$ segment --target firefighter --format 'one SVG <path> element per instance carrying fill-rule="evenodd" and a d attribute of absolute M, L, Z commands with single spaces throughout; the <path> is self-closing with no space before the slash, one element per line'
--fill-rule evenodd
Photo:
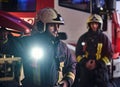
<path fill-rule="evenodd" d="M 71 53 L 71 52 L 65 43 L 62 42 L 59 38 L 58 31 L 59 33 L 59 26 L 64 24 L 64 22 L 60 14 L 58 14 L 56 10 L 52 8 L 42 8 L 37 14 L 35 20 L 35 31 L 37 31 L 31 34 L 33 35 L 26 37 L 25 37 L 23 41 L 27 43 L 24 44 L 25 49 L 24 53 L 25 52 L 29 53 L 31 47 L 33 47 L 37 45 L 38 47 L 42 47 L 44 51 L 44 54 L 40 60 L 38 56 L 38 58 L 36 61 L 34 56 L 34 60 L 32 61 L 31 60 L 33 57 L 31 58 L 29 63 L 27 62 L 26 65 L 29 64 L 30 64 L 30 67 L 32 68 L 28 68 L 29 66 L 24 70 L 27 72 L 26 76 L 26 82 L 23 82 L 23 87 L 24 85 L 27 87 L 28 85 L 27 83 L 29 82 L 29 87 L 71 87 L 71 86 L 73 83 L 75 78 L 76 66 L 76 60 L 75 55 Z M 38 54 L 41 54 L 42 52 L 37 50 Z M 28 53 L 27 58 L 30 58 L 30 54 L 29 55 Z M 25 70 L 28 69 L 30 70 Z M 31 61 L 32 63 L 30 63 Z M 32 75 L 31 73 L 32 71 Z"/>
<path fill-rule="evenodd" d="M 7 30 L 3 27 L 1 27 L 0 30 L 0 45 L 1 45 L 5 44 L 8 40 L 8 34 Z"/>
<path fill-rule="evenodd" d="M 12 60 L 7 61 L 0 60 L 0 87 L 22 87 L 21 81 L 22 79 L 23 81 L 24 76 L 23 79 L 20 74 L 21 74 L 20 71 L 20 70 L 22 63 L 17 61 L 18 62 L 14 62 L 13 64 Z M 11 33 L 13 31 L 7 30 L 8 29 L 4 27 L 0 27 L 0 59 L 4 59 L 5 60 L 5 58 L 10 58 L 10 60 L 13 56 L 13 58 L 17 56 L 17 58 L 20 54 L 20 51 L 19 51 L 21 47 L 19 43 L 18 44 L 18 39 L 12 36 Z M 9 79 L 9 78 L 13 78 L 14 79 Z M 14 66 L 14 70 L 13 68 Z M 20 79 L 21 77 L 21 80 Z"/>
<path fill-rule="evenodd" d="M 93 14 L 88 18 L 87 23 L 87 25 L 88 31 L 80 37 L 77 43 L 76 50 L 77 63 L 76 76 L 76 81 L 75 85 L 78 85 L 75 87 L 108 87 L 109 83 L 109 78 L 107 65 L 110 64 L 110 61 L 112 57 L 113 52 L 110 40 L 109 39 L 103 32 L 102 34 L 103 21 L 101 17 L 97 14 Z"/>

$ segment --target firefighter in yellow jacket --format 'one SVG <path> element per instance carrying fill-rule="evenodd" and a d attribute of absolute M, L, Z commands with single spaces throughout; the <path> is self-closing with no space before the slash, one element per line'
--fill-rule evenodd
<path fill-rule="evenodd" d="M 77 68 L 77 72 L 76 79 L 79 80 L 78 86 L 76 87 L 108 87 L 109 79 L 107 64 L 109 64 L 112 57 L 113 52 L 110 40 L 109 39 L 103 32 L 102 34 L 103 21 L 101 17 L 97 14 L 93 14 L 88 18 L 87 23 L 87 25 L 88 31 L 80 37 L 77 43 L 76 52 L 77 62 L 78 60 Z"/>

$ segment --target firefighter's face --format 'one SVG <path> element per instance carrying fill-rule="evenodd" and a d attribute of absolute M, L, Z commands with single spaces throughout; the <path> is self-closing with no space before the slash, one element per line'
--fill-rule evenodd
<path fill-rule="evenodd" d="M 93 31 L 97 31 L 99 27 L 99 23 L 95 22 L 91 22 L 90 25 L 90 26 Z"/>
<path fill-rule="evenodd" d="M 59 24 L 53 24 L 55 23 L 51 24 L 48 24 L 48 31 L 50 32 L 52 36 L 57 37 L 58 35 L 59 28 Z"/>
<path fill-rule="evenodd" d="M 3 44 L 7 42 L 8 38 L 8 32 L 4 30 L 0 30 L 0 44 Z"/>

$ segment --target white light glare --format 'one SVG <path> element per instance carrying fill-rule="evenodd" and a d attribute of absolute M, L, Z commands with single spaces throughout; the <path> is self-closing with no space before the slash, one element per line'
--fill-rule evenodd
<path fill-rule="evenodd" d="M 33 58 L 36 59 L 41 59 L 43 57 L 44 53 L 42 48 L 36 47 L 32 49 L 32 53 L 31 53 Z"/>
<path fill-rule="evenodd" d="M 85 44 L 85 42 L 82 42 L 81 45 L 84 46 Z"/>
<path fill-rule="evenodd" d="M 100 7 L 101 12 L 103 9 L 103 7 Z"/>

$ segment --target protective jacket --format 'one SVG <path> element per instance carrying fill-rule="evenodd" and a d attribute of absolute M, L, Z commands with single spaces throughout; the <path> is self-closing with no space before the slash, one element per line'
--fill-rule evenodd
<path fill-rule="evenodd" d="M 0 62 L 0 87 L 12 87 L 10 86 L 14 87 L 18 87 L 18 86 L 22 84 L 20 84 L 21 80 L 24 80 L 23 79 L 24 77 L 21 79 L 20 79 L 21 77 L 21 70 L 20 72 L 22 64 L 22 58 L 19 62 L 17 61 L 11 61 L 11 63 L 7 62 L 9 61 L 4 61 L 3 63 L 2 59 Z M 8 41 L 6 43 L 2 44 L 0 44 L 0 59 L 7 58 L 12 58 L 13 55 L 15 58 L 21 58 L 20 54 L 21 56 L 22 52 L 21 54 L 22 51 L 20 51 L 22 47 L 21 46 L 19 42 L 19 38 L 14 37 L 10 35 L 9 37 L 8 35 Z M 10 79 L 10 80 L 6 78 L 12 78 L 14 79 Z M 5 78 L 7 79 L 4 79 Z"/>
<path fill-rule="evenodd" d="M 92 29 L 89 29 L 89 31 L 82 35 L 79 39 L 77 43 L 76 52 L 77 61 L 78 61 L 77 67 L 77 71 L 76 78 L 79 79 L 80 79 L 80 84 L 78 85 L 82 84 L 81 85 L 80 87 L 92 87 L 96 85 L 103 87 L 107 87 L 106 84 L 107 86 L 108 78 L 108 73 L 107 66 L 105 65 L 109 64 L 112 57 L 113 52 L 111 43 L 107 36 L 103 33 L 101 31 L 93 32 Z M 92 70 L 87 69 L 85 65 L 88 62 L 86 61 L 92 60 L 90 59 L 95 60 L 96 64 L 96 68 Z"/>
<path fill-rule="evenodd" d="M 83 56 L 90 57 L 88 58 L 93 58 L 97 60 L 100 60 L 107 64 L 109 61 L 106 60 L 110 60 L 112 57 L 113 52 L 112 47 L 112 45 L 110 41 L 106 35 L 100 31 L 96 32 L 91 31 L 91 28 L 90 30 L 83 35 L 82 35 L 78 41 L 78 43 L 76 49 L 76 57 L 77 55 L 78 61 L 81 61 L 78 59 L 80 59 L 82 58 L 78 58 L 78 56 L 81 56 L 83 59 Z M 83 46 L 82 43 L 85 43 Z"/>
<path fill-rule="evenodd" d="M 25 40 L 23 40 L 27 42 L 25 43 L 24 47 L 25 45 L 25 50 L 26 52 L 30 51 L 31 46 L 32 47 L 34 47 L 34 45 L 36 45 L 43 48 L 45 53 L 43 54 L 45 54 L 43 58 L 39 60 L 38 59 L 36 65 L 31 67 L 32 73 L 32 80 L 31 80 L 34 85 L 41 87 L 52 87 L 56 86 L 57 87 L 58 83 L 62 80 L 64 79 L 68 81 L 69 85 L 69 87 L 71 87 L 71 86 L 73 83 L 75 77 L 76 69 L 76 63 L 75 56 L 72 54 L 71 53 L 69 49 L 68 48 L 65 43 L 64 43 L 58 39 L 57 38 L 53 38 L 49 37 L 46 33 L 41 34 L 39 33 L 36 34 L 29 37 Z M 28 58 L 30 58 L 30 56 L 25 57 Z M 34 60 L 31 61 L 34 62 Z M 29 53 L 28 55 L 30 55 Z M 27 73 L 29 73 L 28 71 Z"/>

